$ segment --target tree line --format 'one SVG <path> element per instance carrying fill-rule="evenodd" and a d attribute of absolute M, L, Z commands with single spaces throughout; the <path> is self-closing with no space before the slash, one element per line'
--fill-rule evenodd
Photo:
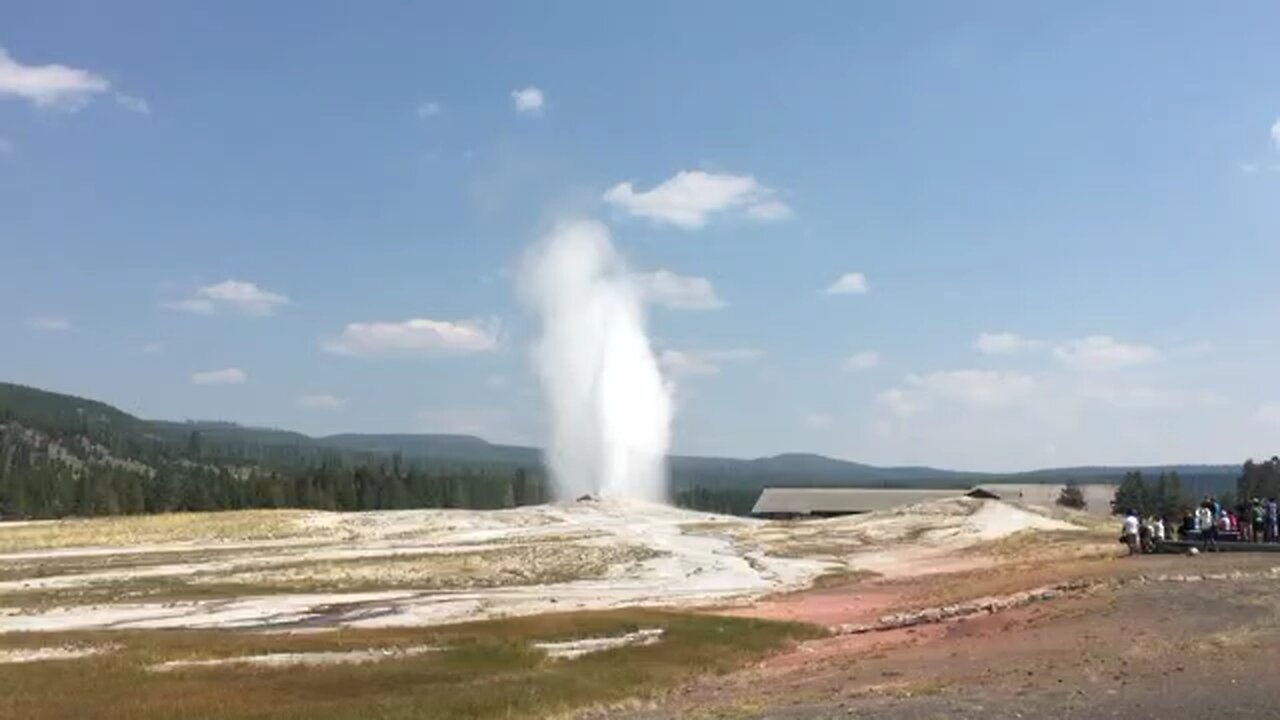
<path fill-rule="evenodd" d="M 208 511 L 265 508 L 305 508 L 340 511 L 423 508 L 499 509 L 546 502 L 552 496 L 544 478 L 520 468 L 502 475 L 475 470 L 432 473 L 417 467 L 398 468 L 388 464 L 348 466 L 336 462 L 285 472 L 255 468 L 210 466 L 184 462 L 164 464 L 147 473 L 106 465 L 75 466 L 56 462 L 38 462 L 33 464 L 0 466 L 0 517 L 48 518 L 190 511 Z"/>
<path fill-rule="evenodd" d="M 1117 489 L 1112 504 L 1112 511 L 1117 514 L 1133 510 L 1141 515 L 1175 519 L 1191 511 L 1201 500 L 1185 492 L 1177 472 L 1161 473 L 1158 478 L 1144 478 L 1141 472 L 1134 471 L 1126 474 Z M 1215 499 L 1223 508 L 1234 508 L 1239 502 L 1280 497 L 1280 457 L 1274 457 L 1258 463 L 1251 459 L 1244 463 L 1234 491 L 1228 490 L 1217 495 Z"/>
<path fill-rule="evenodd" d="M 543 469 L 485 464 L 473 465 L 406 463 L 399 455 L 354 461 L 338 453 L 314 464 L 277 467 L 196 461 L 183 457 L 151 460 L 149 464 L 97 458 L 65 439 L 37 441 L 25 436 L 20 443 L 11 425 L 7 432 L 0 431 L 0 518 L 58 518 L 169 512 L 293 508 L 345 511 L 425 508 L 499 509 L 543 503 L 553 499 L 553 491 Z M 690 485 L 675 490 L 672 499 L 677 505 L 691 509 L 732 514 L 748 514 L 758 494 L 750 490 Z M 199 434 L 192 433 L 186 450 L 194 456 L 204 455 Z"/>

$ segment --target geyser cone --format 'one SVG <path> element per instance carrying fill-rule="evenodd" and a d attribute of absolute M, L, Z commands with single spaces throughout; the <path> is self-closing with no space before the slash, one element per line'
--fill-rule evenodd
<path fill-rule="evenodd" d="M 541 319 L 541 334 L 534 349 L 534 362 L 541 381 L 550 421 L 548 464 L 559 495 L 568 499 L 587 493 L 662 501 L 666 499 L 666 456 L 670 435 L 671 401 L 646 334 L 643 301 L 603 224 L 591 221 L 561 223 L 529 253 L 521 277 L 525 298 Z"/>

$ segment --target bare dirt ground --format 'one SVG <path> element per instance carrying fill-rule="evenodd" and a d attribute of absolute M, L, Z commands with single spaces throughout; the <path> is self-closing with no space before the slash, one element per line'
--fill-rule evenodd
<path fill-rule="evenodd" d="M 1059 598 L 1001 612 L 900 629 L 817 639 L 727 677 L 698 680 L 644 711 L 612 716 L 640 720 L 699 717 L 813 720 L 821 718 L 875 718 L 913 720 L 928 718 L 1073 718 L 1203 716 L 1250 718 L 1279 718 L 1276 663 L 1280 660 L 1280 572 L 1275 555 L 1249 556 L 1150 556 L 1133 559 L 1075 560 L 1044 564 L 1036 571 L 973 572 L 898 580 L 869 581 L 795 594 L 733 613 L 835 624 L 867 622 L 883 614 L 962 596 L 1032 587 L 1048 577 L 1088 579 L 1093 585 Z"/>
<path fill-rule="evenodd" d="M 640 606 L 693 607 L 716 603 L 747 604 L 762 596 L 805 588 L 820 576 L 843 573 L 909 576 L 990 565 L 990 556 L 963 552 L 1031 530 L 1077 537 L 1080 526 L 999 502 L 955 498 L 882 513 L 810 522 L 775 522 L 712 515 L 635 501 L 607 500 L 556 504 L 497 511 L 430 510 L 361 513 L 265 512 L 158 516 L 0 526 L 0 632 L 106 629 L 358 627 L 419 626 L 545 613 Z"/>
<path fill-rule="evenodd" d="M 588 501 L 493 512 L 452 511 L 235 513 L 0 526 L 0 670 L 47 681 L 63 663 L 114 672 L 127 654 L 138 668 L 187 658 L 159 657 L 145 644 L 202 630 L 257 641 L 253 664 L 325 660 L 289 677 L 310 682 L 325 662 L 392 674 L 405 663 L 438 664 L 440 643 L 414 636 L 413 657 L 337 642 L 351 633 L 421 632 L 420 627 L 530 615 L 529 621 L 625 607 L 681 608 L 688 614 L 661 620 L 695 628 L 681 650 L 657 622 L 550 639 L 529 646 L 557 663 L 587 647 L 622 653 L 657 653 L 674 660 L 722 641 L 720 626 L 741 628 L 739 660 L 691 663 L 698 672 L 675 671 L 628 686 L 626 676 L 652 665 L 599 664 L 621 675 L 586 693 L 566 693 L 554 706 L 579 707 L 595 699 L 627 697 L 624 703 L 579 713 L 583 717 L 664 720 L 679 718 L 1024 718 L 1152 717 L 1187 713 L 1237 718 L 1280 717 L 1274 690 L 1280 636 L 1280 556 L 1249 554 L 1123 558 L 1110 523 L 1066 511 L 960 498 L 862 516 L 803 522 L 775 522 L 717 516 L 628 501 Z M 519 692 L 491 708 L 490 717 L 532 713 Z M 795 644 L 760 645 L 750 632 L 792 637 Z M 105 636 L 137 639 L 142 649 L 122 650 Z M 228 693 L 233 686 L 211 674 L 209 692 Z M 36 708 L 62 690 L 27 695 Z M 220 655 L 199 666 L 240 668 Z M 568 682 L 544 667 L 542 683 Z M 329 638 L 302 656 L 307 638 Z M 793 621 L 800 624 L 754 623 L 750 619 Z M 370 710 L 352 700 L 352 714 Z"/>

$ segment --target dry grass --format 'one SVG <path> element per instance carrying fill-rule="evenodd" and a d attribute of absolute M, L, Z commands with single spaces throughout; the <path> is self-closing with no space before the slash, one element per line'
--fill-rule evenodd
<path fill-rule="evenodd" d="M 855 585 L 861 582 L 879 577 L 880 573 L 874 571 L 862 569 L 838 569 L 829 571 L 815 578 L 811 586 L 815 590 L 831 589 Z"/>
<path fill-rule="evenodd" d="M 513 546 L 475 552 L 431 553 L 385 558 L 365 558 L 336 561 L 304 561 L 296 564 L 225 574 L 200 575 L 193 578 L 193 584 L 251 585 L 261 587 L 276 587 L 288 592 L 323 590 L 410 588 L 421 589 L 459 589 L 562 582 L 602 576 L 611 566 L 657 558 L 661 553 L 643 546 L 619 544 L 605 545 L 542 544 Z"/>
<path fill-rule="evenodd" d="M 612 568 L 661 556 L 660 552 L 638 545 L 526 545 L 458 553 L 424 553 L 327 561 L 306 560 L 258 568 L 248 557 L 242 566 L 205 571 L 197 567 L 191 572 L 159 576 L 132 577 L 127 573 L 72 586 L 34 587 L 0 593 L 0 606 L 33 609 L 118 602 L 199 600 L 290 593 L 366 592 L 386 590 L 413 590 L 430 591 L 475 589 L 564 582 L 602 577 Z M 223 551 L 195 551 L 183 553 L 136 554 L 95 558 L 67 558 L 0 565 L 0 580 L 13 581 L 111 570 L 122 571 L 164 564 L 235 559 L 241 556 Z"/>
<path fill-rule="evenodd" d="M 121 651 L 88 659 L 0 666 L 0 687 L 5 688 L 5 715 L 30 720 L 93 716 L 102 720 L 149 720 L 174 717 L 227 720 L 470 718 L 542 718 L 582 707 L 647 696 L 694 676 L 729 672 L 793 641 L 818 636 L 821 631 L 802 625 L 637 610 L 601 613 L 554 615 L 426 629 L 343 630 L 319 634 L 284 635 L 186 631 L 49 633 L 0 636 L 0 648 L 119 644 Z M 414 645 L 446 646 L 443 652 L 358 665 L 278 669 L 239 665 L 151 673 L 147 666 L 168 660 L 229 657 L 249 654 L 363 649 Z M 651 646 L 622 648 L 566 661 L 552 661 L 530 646 L 530 642 L 617 634 L 641 627 L 664 627 L 664 640 Z"/>
<path fill-rule="evenodd" d="M 0 561 L 0 582 L 46 578 L 67 575 L 146 568 L 174 564 L 187 564 L 204 563 L 245 557 L 245 551 L 237 549 L 209 550 L 193 550 L 173 551 L 86 556 L 53 557 L 28 560 Z"/>
<path fill-rule="evenodd" d="M 11 552 L 93 546 L 126 546 L 183 542 L 237 542 L 304 537 L 315 533 L 296 521 L 306 515 L 305 511 L 255 510 L 196 514 L 179 513 L 54 521 L 7 527 L 0 523 L 0 552 Z"/>
<path fill-rule="evenodd" d="M 1116 534 L 1102 530 L 1060 531 L 1025 530 L 994 541 L 979 544 L 964 550 L 964 554 L 993 557 L 1001 561 L 1032 562 L 1066 561 L 1113 557 L 1120 555 L 1122 549 L 1116 541 Z"/>

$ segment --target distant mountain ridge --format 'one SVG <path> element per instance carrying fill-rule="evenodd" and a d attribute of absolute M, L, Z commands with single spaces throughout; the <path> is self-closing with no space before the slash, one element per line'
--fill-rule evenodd
<path fill-rule="evenodd" d="M 316 437 L 282 429 L 249 427 L 222 421 L 172 421 L 140 419 L 102 402 L 10 383 L 0 383 L 0 423 L 13 422 L 50 432 L 100 438 L 109 432 L 124 457 L 143 456 L 146 452 L 193 453 L 222 460 L 266 463 L 318 459 L 328 452 L 401 457 L 403 461 L 541 467 L 542 454 L 538 448 L 491 443 L 476 436 L 452 434 L 373 434 L 347 433 Z M 1239 465 L 1112 466 L 1051 468 L 1012 473 L 991 473 L 948 470 L 922 466 L 881 467 L 809 453 L 788 453 L 752 459 L 674 455 L 669 458 L 673 485 L 694 481 L 749 489 L 772 485 L 923 487 L 960 487 L 983 483 L 1016 482 L 1118 482 L 1126 471 L 1137 470 L 1148 473 L 1177 470 L 1192 492 L 1214 492 L 1217 486 L 1227 487 L 1240 474 Z"/>

